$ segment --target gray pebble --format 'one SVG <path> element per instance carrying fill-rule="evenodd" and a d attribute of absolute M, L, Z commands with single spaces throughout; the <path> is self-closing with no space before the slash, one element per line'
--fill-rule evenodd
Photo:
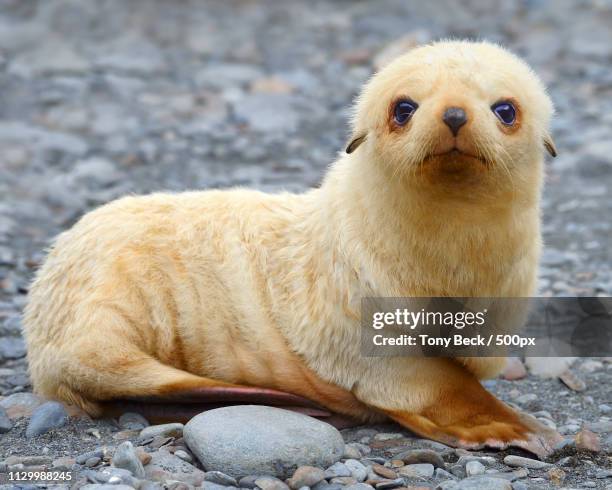
<path fill-rule="evenodd" d="M 238 486 L 236 479 L 222 472 L 218 471 L 210 471 L 205 473 L 204 479 L 205 481 L 214 483 L 225 486 L 231 486 L 235 487 Z M 175 451 L 175 456 L 178 456 Z"/>
<path fill-rule="evenodd" d="M 575 446 L 575 440 L 571 438 L 565 438 L 560 441 L 553 447 L 554 451 L 560 451 L 567 448 Z"/>
<path fill-rule="evenodd" d="M 442 490 L 512 490 L 512 486 L 510 482 L 502 479 L 485 476 L 475 476 L 459 481 L 455 481 L 449 480 L 438 485 L 437 489 Z"/>
<path fill-rule="evenodd" d="M 121 428 L 125 430 L 140 430 L 144 428 L 149 426 L 149 423 L 145 417 L 138 413 L 128 412 L 121 415 L 118 420 L 118 423 Z"/>
<path fill-rule="evenodd" d="M 343 463 L 337 462 L 325 470 L 325 478 L 330 479 L 336 477 L 344 477 L 351 476 L 351 472 L 349 468 Z"/>
<path fill-rule="evenodd" d="M 596 433 L 607 433 L 612 432 L 612 420 L 599 420 L 601 421 L 591 423 L 587 425 L 588 429 Z"/>
<path fill-rule="evenodd" d="M 164 486 L 157 482 L 143 481 L 140 486 L 138 490 L 164 490 Z"/>
<path fill-rule="evenodd" d="M 64 406 L 64 405 L 58 402 L 51 401 L 42 404 L 34 410 L 26 431 L 26 437 L 31 438 L 43 434 L 52 429 L 64 426 L 68 420 L 68 415 Z"/>
<path fill-rule="evenodd" d="M 471 461 L 466 464 L 466 472 L 468 476 L 474 476 L 483 474 L 485 471 L 485 466 L 481 463 L 478 461 Z"/>
<path fill-rule="evenodd" d="M 143 466 L 137 455 L 134 447 L 130 441 L 125 441 L 117 447 L 112 458 L 112 463 L 114 467 L 128 470 L 136 477 L 141 479 L 145 477 L 145 471 Z"/>
<path fill-rule="evenodd" d="M 96 457 L 100 459 L 104 457 L 104 451 L 101 449 L 95 449 L 97 450 L 87 452 L 77 456 L 75 460 L 77 464 L 79 464 L 84 465 L 88 459 Z"/>
<path fill-rule="evenodd" d="M 402 478 L 396 478 L 398 479 L 390 480 L 386 480 L 376 484 L 375 488 L 378 490 L 387 490 L 399 487 L 404 486 L 404 479 Z"/>
<path fill-rule="evenodd" d="M 299 489 L 304 486 L 311 487 L 325 479 L 325 473 L 322 469 L 310 466 L 300 466 L 295 472 L 291 478 L 286 483 L 293 489 Z"/>
<path fill-rule="evenodd" d="M 366 461 L 380 464 L 384 465 L 385 464 L 387 460 L 385 458 L 381 457 L 372 456 L 368 456 L 364 458 L 363 457 L 362 461 Z"/>
<path fill-rule="evenodd" d="M 424 448 L 433 450 L 438 452 L 442 452 L 447 451 L 453 449 L 451 447 L 446 445 L 439 442 L 426 439 L 418 439 L 416 442 L 419 447 L 424 447 Z"/>
<path fill-rule="evenodd" d="M 122 468 L 110 467 L 105 467 L 97 471 L 91 470 L 87 470 L 83 472 L 93 483 L 107 483 L 115 485 L 118 484 L 123 484 L 136 487 L 138 480 L 134 477 L 130 471 Z"/>
<path fill-rule="evenodd" d="M 324 480 L 311 488 L 314 490 L 341 490 L 345 487 L 341 484 L 329 483 Z"/>
<path fill-rule="evenodd" d="M 361 444 L 354 443 L 350 443 L 345 445 L 345 449 L 342 458 L 345 459 L 360 459 L 363 455 L 360 448 Z"/>
<path fill-rule="evenodd" d="M 139 435 L 139 441 L 144 441 L 151 438 L 160 437 L 173 437 L 177 438 L 182 437 L 183 433 L 184 425 L 180 423 L 168 423 L 170 424 L 165 424 L 149 426 L 142 429 Z"/>
<path fill-rule="evenodd" d="M 193 463 L 193 459 L 191 455 L 185 451 L 181 449 L 177 449 L 174 453 L 175 456 L 189 463 Z"/>
<path fill-rule="evenodd" d="M 553 420 L 553 418 L 549 411 L 543 410 L 539 410 L 541 411 L 534 412 L 532 415 L 537 418 L 545 418 L 551 420 Z"/>
<path fill-rule="evenodd" d="M 264 476 L 266 477 L 261 477 L 255 480 L 256 486 L 262 490 L 289 490 L 289 487 L 281 480 L 277 478 L 269 476 Z"/>
<path fill-rule="evenodd" d="M 412 478 L 417 478 L 422 477 L 429 478 L 433 476 L 434 472 L 434 465 L 427 463 L 421 463 L 419 464 L 410 464 L 400 468 L 398 471 L 401 476 Z"/>
<path fill-rule="evenodd" d="M 129 485 L 119 484 L 87 484 L 80 487 L 80 489 L 85 490 L 132 490 L 135 488 Z"/>
<path fill-rule="evenodd" d="M 0 407 L 0 434 L 5 433 L 9 431 L 13 428 L 13 423 L 6 412 L 5 408 Z"/>
<path fill-rule="evenodd" d="M 22 335 L 21 315 L 10 315 L 3 321 L 5 322 L 0 322 L 0 337 L 7 337 L 12 336 L 17 337 Z"/>
<path fill-rule="evenodd" d="M 98 465 L 101 461 L 102 460 L 98 457 L 94 457 L 96 456 L 88 458 L 85 462 L 85 466 L 92 468 Z"/>
<path fill-rule="evenodd" d="M 260 475 L 249 475 L 242 478 L 238 481 L 238 486 L 242 488 L 256 488 L 256 484 L 255 482 L 257 479 L 263 477 Z"/>
<path fill-rule="evenodd" d="M 360 461 L 353 459 L 347 459 L 344 463 L 351 473 L 351 476 L 359 482 L 363 482 L 366 478 L 368 473 L 366 468 Z"/>
<path fill-rule="evenodd" d="M 461 479 L 466 477 L 467 476 L 464 465 L 456 464 L 449 468 L 450 473 L 457 477 Z"/>
<path fill-rule="evenodd" d="M 506 472 L 499 472 L 495 474 L 495 478 L 502 478 L 508 481 L 513 482 L 520 479 L 525 478 L 529 475 L 529 470 L 525 468 L 520 468 L 514 471 Z"/>
<path fill-rule="evenodd" d="M 567 425 L 559 426 L 558 428 L 558 432 L 563 435 L 572 434 L 574 434 L 580 430 L 580 426 L 576 424 L 565 424 Z"/>
<path fill-rule="evenodd" d="M 373 490 L 373 486 L 363 483 L 358 483 L 350 485 L 344 487 L 344 490 Z"/>
<path fill-rule="evenodd" d="M 0 401 L 0 406 L 6 410 L 10 418 L 25 417 L 31 416 L 36 409 L 43 404 L 43 400 L 32 393 L 14 393 L 1 400 Z"/>
<path fill-rule="evenodd" d="M 468 455 L 461 455 L 458 460 L 456 464 L 465 465 L 472 461 L 476 461 L 484 465 L 490 465 L 496 462 L 495 458 L 487 456 L 478 456 L 470 454 Z"/>
<path fill-rule="evenodd" d="M 404 438 L 404 435 L 400 433 L 378 433 L 374 435 L 373 440 L 378 441 L 386 441 L 400 439 Z"/>
<path fill-rule="evenodd" d="M 572 457 L 568 456 L 558 460 L 556 464 L 559 466 L 563 466 L 570 465 L 572 462 Z"/>
<path fill-rule="evenodd" d="M 197 487 L 206 490 L 229 490 L 235 487 L 228 487 L 212 482 L 203 481 L 200 486 Z M 194 486 L 186 484 L 182 482 L 175 482 L 178 484 L 184 485 L 189 488 L 191 489 L 195 488 Z M 184 490 L 182 487 L 180 490 Z"/>
<path fill-rule="evenodd" d="M 26 349 L 24 340 L 20 337 L 0 337 L 0 362 L 4 362 L 8 360 L 15 359 L 20 359 L 26 355 Z"/>
<path fill-rule="evenodd" d="M 441 468 L 436 468 L 435 473 L 435 477 L 436 479 L 445 480 L 451 479 L 453 480 L 457 479 L 457 476 Z M 463 477 L 465 477 L 465 473 L 462 467 L 461 468 Z"/>
<path fill-rule="evenodd" d="M 551 467 L 552 465 L 548 463 L 542 461 L 513 455 L 509 455 L 504 458 L 503 463 L 509 466 L 525 468 L 532 469 L 543 469 Z"/>
<path fill-rule="evenodd" d="M 160 481 L 171 480 L 181 481 L 197 487 L 204 481 L 205 473 L 199 469 L 174 455 L 169 453 L 166 449 L 163 448 L 151 453 L 152 460 L 145 466 L 145 475 L 148 480 Z"/>
<path fill-rule="evenodd" d="M 521 405 L 536 401 L 539 397 L 535 394 L 533 393 L 529 393 L 520 396 L 515 399 L 515 402 Z"/>

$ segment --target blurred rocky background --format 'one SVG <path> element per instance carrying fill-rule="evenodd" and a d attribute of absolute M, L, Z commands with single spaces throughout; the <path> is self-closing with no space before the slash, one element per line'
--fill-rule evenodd
<path fill-rule="evenodd" d="M 480 38 L 502 43 L 527 59 L 547 84 L 558 111 L 552 127 L 560 157 L 548 163 L 543 219 L 546 244 L 540 274 L 541 295 L 610 295 L 612 291 L 612 69 L 612 2 L 608 0 L 525 0 L 512 2 L 462 1 L 235 0 L 211 1 L 100 0 L 88 2 L 72 0 L 0 0 L 0 395 L 31 391 L 26 373 L 19 317 L 30 281 L 52 237 L 73 224 L 84 212 L 121 195 L 154 191 L 251 186 L 267 190 L 299 190 L 317 184 L 348 136 L 347 119 L 351 102 L 363 82 L 388 58 L 417 44 L 441 38 Z M 578 429 L 584 421 L 610 420 L 610 364 L 597 362 L 584 370 L 588 390 L 559 396 L 559 381 L 528 380 L 490 388 L 508 396 L 534 395 L 561 425 L 570 420 Z"/>

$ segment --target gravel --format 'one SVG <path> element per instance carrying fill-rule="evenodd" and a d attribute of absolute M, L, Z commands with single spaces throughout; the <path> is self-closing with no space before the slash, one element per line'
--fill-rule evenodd
<path fill-rule="evenodd" d="M 476 37 L 502 42 L 526 58 L 547 83 L 558 112 L 552 124 L 559 157 L 547 163 L 543 208 L 544 253 L 539 276 L 540 295 L 612 295 L 612 166 L 611 161 L 612 101 L 610 3 L 596 0 L 550 2 L 538 1 L 491 3 L 462 0 L 450 10 L 446 2 L 404 2 L 400 0 L 345 2 L 296 0 L 292 2 L 169 2 L 87 2 L 56 1 L 52 2 L 5 2 L 0 13 L 0 268 L 0 398 L 0 465 L 0 470 L 13 466 L 74 469 L 77 488 L 149 489 L 178 488 L 182 484 L 222 490 L 214 470 L 230 475 L 228 465 L 207 469 L 191 453 L 180 427 L 144 429 L 149 422 L 132 413 L 118 419 L 92 420 L 71 413 L 61 427 L 52 422 L 65 420 L 59 408 L 44 408 L 58 417 L 45 416 L 47 432 L 25 437 L 43 400 L 31 394 L 20 319 L 29 284 L 51 238 L 74 223 L 82 213 L 126 193 L 248 186 L 268 191 L 299 190 L 318 184 L 329 163 L 346 142 L 349 106 L 363 81 L 394 52 L 440 37 Z M 567 439 L 539 470 L 508 465 L 505 458 L 529 456 L 519 451 L 476 451 L 468 455 L 418 438 L 391 424 L 342 430 L 345 445 L 341 461 L 353 459 L 368 469 L 365 482 L 359 482 L 343 462 L 312 464 L 326 474 L 314 490 L 338 490 L 342 487 L 371 490 L 379 473 L 369 467 L 373 461 L 400 474 L 407 465 L 426 465 L 426 476 L 402 477 L 405 486 L 483 489 L 559 488 L 609 488 L 612 435 L 611 359 L 579 359 L 563 378 L 540 379 L 515 362 L 505 377 L 485 384 L 495 395 L 558 427 Z M 124 469 L 111 467 L 112 454 L 128 440 L 145 470 L 144 480 Z M 241 487 L 288 490 L 286 483 L 260 468 L 239 481 Z M 486 473 L 468 477 L 466 469 L 482 464 Z M 282 476 L 291 478 L 300 461 Z"/>

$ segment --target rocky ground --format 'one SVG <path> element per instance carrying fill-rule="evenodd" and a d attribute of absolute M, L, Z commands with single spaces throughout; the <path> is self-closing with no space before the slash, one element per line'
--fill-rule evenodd
<path fill-rule="evenodd" d="M 0 0 L 0 363 L 0 433 L 0 477 L 9 469 L 44 467 L 74 469 L 77 484 L 116 484 L 155 489 L 149 481 L 166 479 L 167 487 L 182 488 L 179 479 L 193 485 L 256 486 L 264 490 L 286 489 L 284 481 L 267 478 L 239 480 L 210 471 L 200 474 L 201 464 L 181 427 L 154 429 L 155 435 L 143 437 L 140 431 L 148 422 L 129 416 L 117 421 L 65 418 L 62 407 L 44 405 L 31 415 L 39 401 L 32 397 L 26 370 L 19 318 L 30 280 L 52 235 L 70 226 L 85 211 L 126 193 L 246 185 L 268 190 L 298 190 L 316 184 L 347 138 L 348 107 L 361 84 L 397 45 L 405 46 L 442 37 L 479 37 L 502 42 L 528 59 L 547 84 L 558 111 L 552 127 L 560 156 L 549 164 L 543 216 L 546 247 L 539 277 L 542 295 L 610 295 L 612 291 L 611 229 L 612 193 L 612 30 L 612 2 L 604 0 L 524 0 L 519 2 L 439 1 L 421 2 L 389 1 L 227 1 L 223 2 L 101 1 L 97 2 Z M 317 490 L 389 488 L 400 486 L 432 488 L 611 488 L 612 364 L 606 360 L 581 360 L 572 368 L 585 385 L 571 389 L 556 379 L 493 380 L 487 384 L 493 392 L 554 425 L 571 440 L 542 467 L 510 457 L 518 452 L 462 452 L 411 437 L 396 426 L 366 427 L 344 431 L 343 465 L 317 460 L 324 473 L 311 467 L 301 470 L 288 482 L 291 488 L 312 487 Z M 32 434 L 51 425 L 58 426 L 41 435 L 25 436 L 29 426 Z M 270 449 L 253 447 L 253 453 Z"/>

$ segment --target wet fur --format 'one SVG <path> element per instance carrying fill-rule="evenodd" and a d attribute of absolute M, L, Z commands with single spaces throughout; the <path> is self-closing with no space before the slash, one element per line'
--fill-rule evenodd
<path fill-rule="evenodd" d="M 359 305 L 361 296 L 529 296 L 534 293 L 540 248 L 539 207 L 544 143 L 553 145 L 547 132 L 552 106 L 539 80 L 524 63 L 500 48 L 486 43 L 445 42 L 416 49 L 388 65 L 367 84 L 356 104 L 351 149 L 333 164 L 320 188 L 301 194 L 269 194 L 242 189 L 126 197 L 87 214 L 72 229 L 58 236 L 32 287 L 24 321 L 31 377 L 37 393 L 79 405 L 95 416 L 100 414 L 99 401 L 134 396 L 167 394 L 196 387 L 234 384 L 272 388 L 305 396 L 337 412 L 370 421 L 388 415 L 424 435 L 449 442 L 524 439 L 529 429 L 514 413 L 482 389 L 477 379 L 495 375 L 503 366 L 503 359 L 366 358 L 360 355 Z M 458 142 L 479 158 L 431 156 L 454 143 L 440 116 L 449 104 L 465 107 L 470 122 L 460 131 Z M 520 106 L 520 125 L 513 131 L 501 126 L 488 107 L 504 96 L 515 98 Z M 389 117 L 392 102 L 405 95 L 421 103 L 409 125 L 397 128 Z"/>

